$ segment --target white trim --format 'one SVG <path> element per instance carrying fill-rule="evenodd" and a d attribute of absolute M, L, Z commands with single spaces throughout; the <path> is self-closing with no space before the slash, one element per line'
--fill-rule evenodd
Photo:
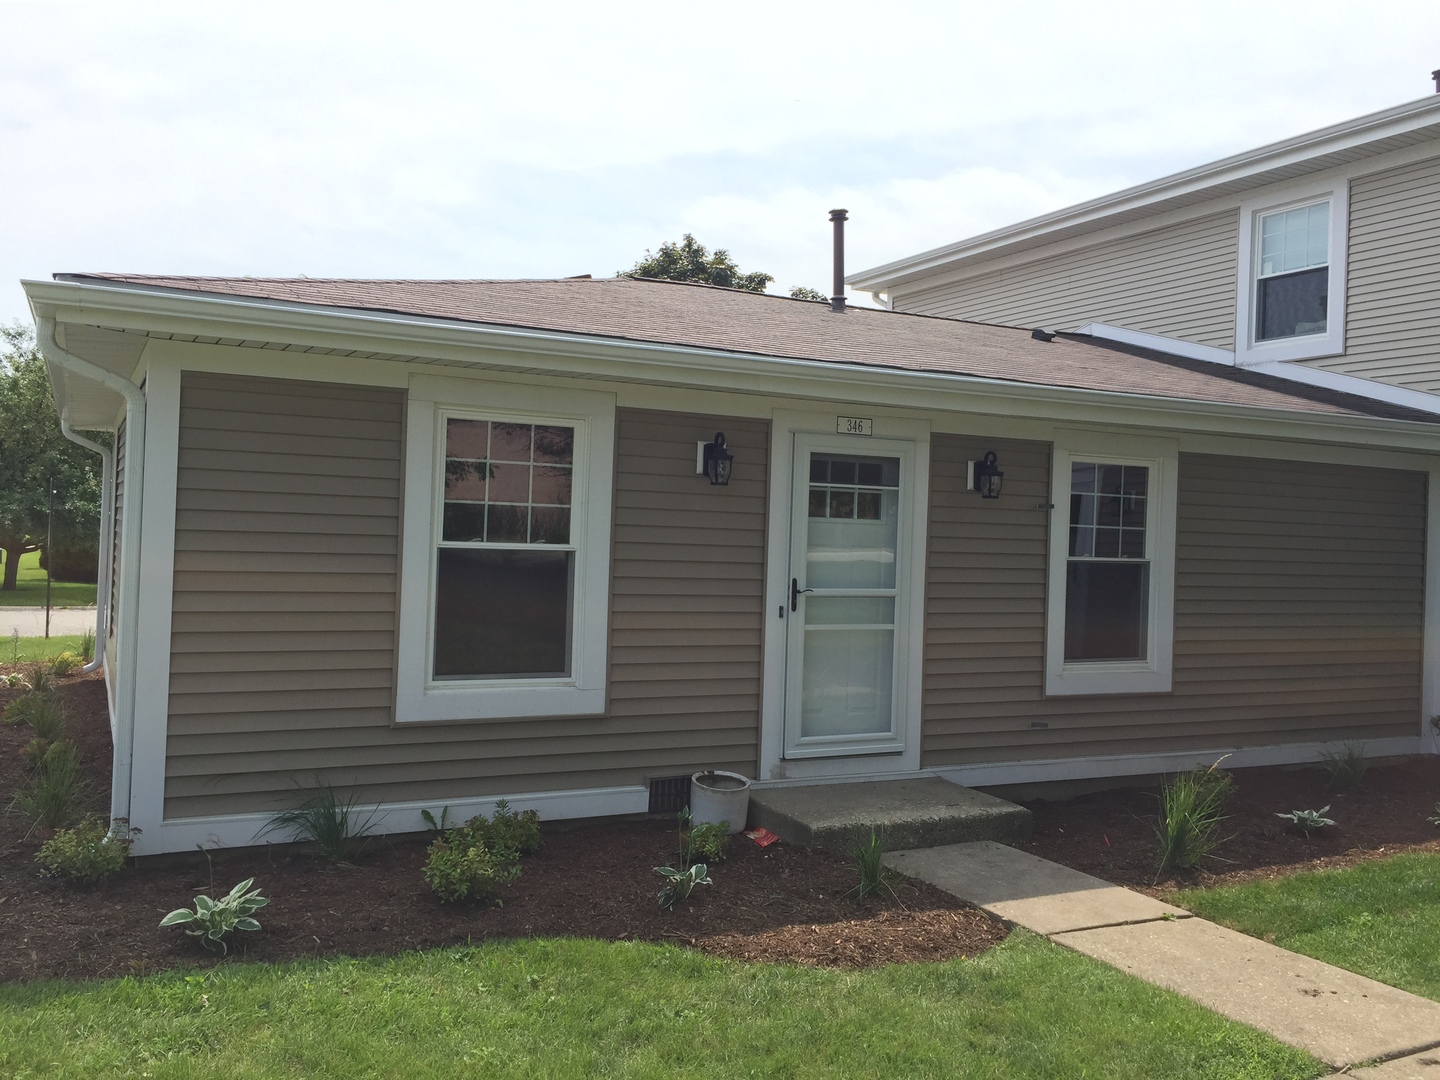
<path fill-rule="evenodd" d="M 960 406 L 965 413 L 1176 429 L 1180 421 L 1193 430 L 1428 450 L 1435 441 L 1431 424 L 1016 382 L 975 376 L 906 370 L 612 339 L 582 334 L 530 330 L 382 313 L 304 309 L 265 302 L 174 295 L 134 289 L 29 281 L 23 283 L 36 311 L 53 311 L 56 319 L 194 334 L 276 340 L 295 345 L 359 350 L 424 351 L 427 363 L 454 363 L 524 374 L 536 374 L 539 354 L 545 375 L 638 381 L 698 390 L 834 401 L 838 382 L 850 403 L 936 410 Z M 255 349 L 255 365 L 277 354 Z M 293 374 L 298 358 L 289 354 L 283 362 Z M 314 363 L 338 360 L 321 355 Z"/>
<path fill-rule="evenodd" d="M 396 705 L 396 722 L 594 715 L 605 713 L 615 426 L 614 394 L 422 375 L 411 376 L 407 422 Z M 447 408 L 468 410 L 494 418 L 564 423 L 576 429 L 572 516 L 572 534 L 576 547 L 570 677 L 550 679 L 437 682 L 429 679 L 432 633 L 434 551 L 438 540 L 440 446 L 443 433 L 437 420 Z"/>
<path fill-rule="evenodd" d="M 1052 485 L 1048 559 L 1045 664 L 1045 693 L 1051 695 L 1169 692 L 1172 684 L 1178 457 L 1178 443 L 1173 440 L 1064 429 L 1056 432 L 1052 460 Z M 1150 470 L 1147 501 L 1146 554 L 1150 569 L 1147 649 L 1145 660 L 1105 662 L 1065 662 L 1064 657 L 1071 463 L 1076 460 L 1144 466 Z"/>
<path fill-rule="evenodd" d="M 1298 363 L 1275 361 L 1254 363 L 1247 368 L 1256 372 L 1310 385 L 1364 397 L 1425 412 L 1440 414 L 1440 396 L 1396 386 L 1376 380 Z"/>
<path fill-rule="evenodd" d="M 959 261 L 1043 237 L 1063 229 L 1081 227 L 1124 214 L 1131 215 L 1182 198 L 1226 185 L 1241 183 L 1271 171 L 1304 164 L 1329 154 L 1360 149 L 1370 144 L 1440 123 L 1440 94 L 1431 96 L 1267 145 L 976 236 L 849 275 L 845 282 L 857 291 L 875 292 Z M 1362 157 L 1348 166 L 1355 172 L 1367 163 Z"/>
<path fill-rule="evenodd" d="M 144 493 L 136 586 L 131 595 L 135 635 L 128 644 L 134 653 L 134 723 L 130 827 L 146 832 L 158 832 L 162 822 L 165 790 L 172 624 L 180 410 L 181 372 L 176 364 L 151 362 L 146 376 L 147 430 L 144 452 Z M 130 516 L 129 491 L 127 487 L 125 516 Z"/>
<path fill-rule="evenodd" d="M 1428 472 L 1422 664 L 1421 736 L 1430 753 L 1440 753 L 1440 731 L 1436 728 L 1434 719 L 1440 714 L 1440 465 L 1433 465 Z"/>
<path fill-rule="evenodd" d="M 1236 360 L 1233 352 L 1172 337 L 1142 332 L 1102 322 L 1088 322 L 1073 333 L 1136 346 L 1186 358 L 1233 366 Z"/>
<path fill-rule="evenodd" d="M 856 445 L 872 445 L 875 439 L 914 443 L 913 481 L 916 486 L 909 544 L 913 589 L 923 591 L 909 604 L 906 632 L 908 645 L 904 663 L 896 665 L 896 712 L 902 712 L 909 729 L 901 752 L 788 760 L 785 755 L 785 720 L 792 514 L 795 433 L 834 436 L 835 417 L 852 412 L 853 406 L 839 402 L 824 411 L 777 409 L 772 413 L 768 499 L 766 586 L 764 606 L 764 656 L 760 726 L 760 778 L 773 778 L 897 774 L 919 769 L 922 677 L 923 673 L 925 551 L 929 502 L 930 426 L 927 419 L 880 414 L 878 409 L 866 409 L 874 419 L 873 437 L 855 439 Z"/>
<path fill-rule="evenodd" d="M 517 793 L 481 798 L 398 802 L 381 804 L 372 827 L 376 835 L 421 832 L 429 829 L 420 812 L 428 809 L 438 821 L 442 809 L 448 807 L 448 821 L 461 824 L 478 814 L 493 815 L 496 802 L 504 798 L 515 812 L 535 809 L 543 821 L 582 819 L 645 813 L 648 809 L 649 789 L 640 785 L 550 792 Z M 170 819 L 152 834 L 141 834 L 132 850 L 137 854 L 153 854 L 194 850 L 198 846 L 206 848 L 235 847 L 288 842 L 280 833 L 256 838 L 272 815 L 261 813 Z M 369 807 L 361 807 L 362 821 Z"/>
<path fill-rule="evenodd" d="M 1235 365 L 1245 367 L 1268 362 L 1303 360 L 1341 354 L 1345 349 L 1345 326 L 1348 235 L 1349 179 L 1341 176 L 1328 183 L 1309 182 L 1271 187 L 1240 203 L 1236 298 Z M 1255 337 L 1254 310 L 1257 282 L 1259 223 L 1261 217 L 1327 201 L 1329 226 L 1327 332 L 1261 342 Z"/>
<path fill-rule="evenodd" d="M 1343 745 L 1336 741 L 1254 746 L 1231 746 L 1147 754 L 1082 757 L 935 767 L 932 772 L 962 786 L 983 788 L 1019 784 L 1111 777 L 1143 776 L 1184 771 L 1198 765 L 1209 765 L 1224 757 L 1224 769 L 1319 762 L 1327 752 L 1334 752 Z M 1367 757 L 1378 758 L 1431 752 L 1425 740 L 1412 736 L 1351 740 L 1364 743 Z"/>

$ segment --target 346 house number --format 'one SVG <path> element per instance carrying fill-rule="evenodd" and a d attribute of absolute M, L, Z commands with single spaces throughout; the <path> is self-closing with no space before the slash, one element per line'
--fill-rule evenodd
<path fill-rule="evenodd" d="M 841 416 L 837 417 L 836 428 L 837 433 L 841 434 L 863 436 L 873 436 L 873 420 L 869 418 L 847 417 Z"/>

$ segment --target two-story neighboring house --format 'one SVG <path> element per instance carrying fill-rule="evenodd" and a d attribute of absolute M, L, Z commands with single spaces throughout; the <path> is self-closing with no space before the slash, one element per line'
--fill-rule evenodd
<path fill-rule="evenodd" d="M 1431 411 L 1440 406 L 1440 227 L 1440 98 L 1439 94 L 1270 145 L 859 273 L 847 279 L 894 310 L 1005 325 L 1077 332 L 1257 371 Z"/>

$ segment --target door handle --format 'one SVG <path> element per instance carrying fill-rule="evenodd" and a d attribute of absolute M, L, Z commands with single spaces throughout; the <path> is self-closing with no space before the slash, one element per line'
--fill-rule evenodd
<path fill-rule="evenodd" d="M 797 611 L 798 607 L 798 598 L 800 594 L 812 592 L 814 590 L 807 588 L 802 590 L 798 584 L 798 579 L 792 578 L 790 605 L 790 609 L 792 613 Z"/>

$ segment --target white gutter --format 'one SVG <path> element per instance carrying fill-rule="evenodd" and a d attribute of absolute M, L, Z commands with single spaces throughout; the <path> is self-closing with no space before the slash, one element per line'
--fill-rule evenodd
<path fill-rule="evenodd" d="M 109 598 L 112 560 L 109 548 L 112 535 L 114 485 L 113 454 L 111 449 L 81 436 L 73 430 L 66 415 L 61 415 L 61 431 L 70 441 L 100 454 L 102 458 L 102 493 L 98 551 L 96 620 L 94 655 L 92 660 L 81 669 L 81 674 L 89 674 L 103 666 L 106 635 L 106 620 Z"/>
<path fill-rule="evenodd" d="M 38 346 L 46 360 L 83 378 L 95 381 L 124 396 L 126 403 L 125 507 L 120 544 L 121 563 L 118 584 L 122 623 L 117 638 L 116 708 L 113 743 L 111 829 L 129 828 L 135 715 L 136 649 L 138 643 L 139 553 L 143 498 L 146 404 L 144 394 L 136 384 L 102 367 L 62 349 L 55 340 L 55 317 L 42 315 L 36 321 Z M 97 651 L 103 643 L 97 639 Z"/>

